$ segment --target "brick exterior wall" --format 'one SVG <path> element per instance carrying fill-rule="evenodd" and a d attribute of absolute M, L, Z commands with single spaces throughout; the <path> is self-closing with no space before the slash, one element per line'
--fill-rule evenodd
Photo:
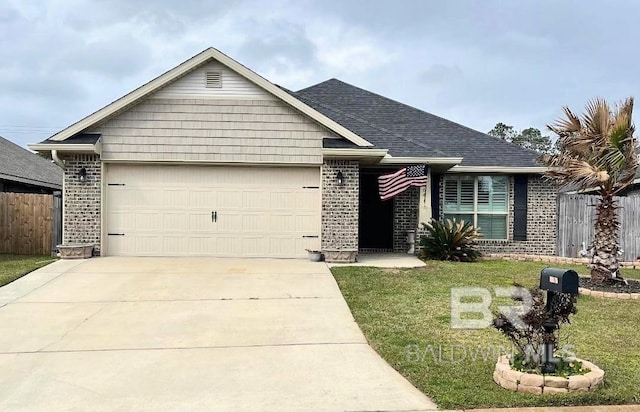
<path fill-rule="evenodd" d="M 394 252 L 406 252 L 408 248 L 406 241 L 406 230 L 416 230 L 417 226 L 420 190 L 416 187 L 411 187 L 404 192 L 393 199 L 393 248 Z"/>
<path fill-rule="evenodd" d="M 359 161 L 345 160 L 325 160 L 322 167 L 322 250 L 334 249 L 343 250 L 358 250 L 359 189 Z M 338 186 L 336 176 L 340 170 L 344 177 L 344 186 Z"/>
<path fill-rule="evenodd" d="M 514 195 L 514 179 L 510 176 L 509 185 L 508 240 L 479 240 L 479 250 L 484 253 L 498 253 L 544 255 L 556 255 L 557 219 L 557 199 L 558 189 L 553 183 L 540 176 L 529 176 L 527 188 L 528 197 L 527 202 L 527 241 L 513 241 Z M 440 210 L 443 210 L 444 196 L 444 178 L 440 184 Z"/>
<path fill-rule="evenodd" d="M 98 155 L 83 155 L 71 156 L 65 160 L 63 207 L 63 243 L 95 243 L 95 251 L 99 253 L 100 247 L 101 219 L 101 163 Z M 80 182 L 78 175 L 83 166 L 86 170 L 86 182 Z"/>

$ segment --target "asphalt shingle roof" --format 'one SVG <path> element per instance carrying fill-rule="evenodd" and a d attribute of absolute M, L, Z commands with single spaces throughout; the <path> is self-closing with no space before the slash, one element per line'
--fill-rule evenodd
<path fill-rule="evenodd" d="M 82 133 L 70 137 L 62 141 L 55 141 L 49 138 L 39 143 L 41 144 L 94 144 L 98 141 L 102 134 L 96 133 Z"/>
<path fill-rule="evenodd" d="M 17 145 L 4 138 L 0 137 L 0 178 L 7 180 L 13 181 L 57 189 L 61 189 L 63 173 L 62 169 L 48 160 Z"/>
<path fill-rule="evenodd" d="M 388 149 L 391 155 L 397 157 L 414 156 L 437 157 L 463 157 L 462 166 L 491 166 L 524 167 L 536 166 L 536 153 L 478 131 L 343 82 L 336 79 L 331 79 L 316 85 L 291 93 L 300 100 L 380 148 Z"/>

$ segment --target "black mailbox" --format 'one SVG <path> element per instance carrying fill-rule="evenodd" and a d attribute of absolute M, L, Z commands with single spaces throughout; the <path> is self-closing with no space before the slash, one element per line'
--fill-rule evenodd
<path fill-rule="evenodd" d="M 574 295 L 578 295 L 578 274 L 574 271 L 555 268 L 546 268 L 542 270 L 540 277 L 540 289 L 557 293 L 566 293 Z"/>

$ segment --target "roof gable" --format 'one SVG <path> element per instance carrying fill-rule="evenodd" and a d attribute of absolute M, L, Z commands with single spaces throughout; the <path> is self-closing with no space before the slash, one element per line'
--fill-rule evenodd
<path fill-rule="evenodd" d="M 150 95 L 149 98 L 170 98 L 205 99 L 210 98 L 225 99 L 277 100 L 277 98 L 252 82 L 217 61 L 210 61 L 201 65 L 197 68 Z M 210 79 L 216 80 L 213 84 L 209 84 Z"/>
<path fill-rule="evenodd" d="M 301 112 L 336 133 L 359 146 L 372 146 L 370 143 L 355 133 L 310 107 L 275 85 L 214 48 L 209 48 L 126 95 L 93 113 L 52 136 L 46 140 L 57 141 L 63 141 L 119 113 L 136 104 L 166 86 L 205 64 L 214 61 L 218 62 Z"/>
<path fill-rule="evenodd" d="M 464 157 L 461 166 L 536 167 L 537 153 L 456 123 L 335 79 L 332 79 L 293 93 L 301 100 L 327 116 L 337 121 L 380 148 L 387 148 L 392 156 L 398 157 L 417 156 L 431 156 Z"/>
<path fill-rule="evenodd" d="M 51 162 L 15 144 L 4 138 L 0 137 L 0 176 L 2 179 L 57 189 L 60 189 L 62 185 L 62 169 Z"/>

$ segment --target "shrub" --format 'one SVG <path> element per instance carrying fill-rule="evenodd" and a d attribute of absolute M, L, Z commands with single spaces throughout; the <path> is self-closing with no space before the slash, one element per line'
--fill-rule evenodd
<path fill-rule="evenodd" d="M 570 323 L 569 316 L 577 313 L 576 302 L 576 297 L 568 294 L 557 294 L 552 302 L 551 311 L 547 312 L 544 293 L 541 289 L 537 288 L 526 289 L 518 284 L 514 284 L 516 291 L 511 297 L 513 301 L 522 304 L 518 310 L 514 309 L 509 313 L 494 313 L 494 327 L 505 335 L 513 344 L 518 351 L 513 360 L 513 368 L 525 372 L 539 372 L 543 362 L 543 350 L 545 342 L 552 343 L 557 347 L 559 338 L 560 326 L 565 323 Z M 565 364 L 561 363 L 558 372 L 567 374 L 578 373 L 581 369 L 581 365 L 577 365 L 577 371 L 572 370 L 576 365 L 572 362 Z M 551 332 L 545 331 L 545 324 L 548 320 L 554 322 L 558 327 Z"/>
<path fill-rule="evenodd" d="M 433 219 L 429 224 L 422 223 L 423 227 L 427 231 L 427 235 L 420 236 L 420 245 L 422 246 L 421 255 L 422 258 L 431 259 L 470 262 L 477 260 L 482 254 L 476 249 L 475 240 L 481 236 L 477 229 L 470 223 L 454 219 L 438 220 Z"/>

